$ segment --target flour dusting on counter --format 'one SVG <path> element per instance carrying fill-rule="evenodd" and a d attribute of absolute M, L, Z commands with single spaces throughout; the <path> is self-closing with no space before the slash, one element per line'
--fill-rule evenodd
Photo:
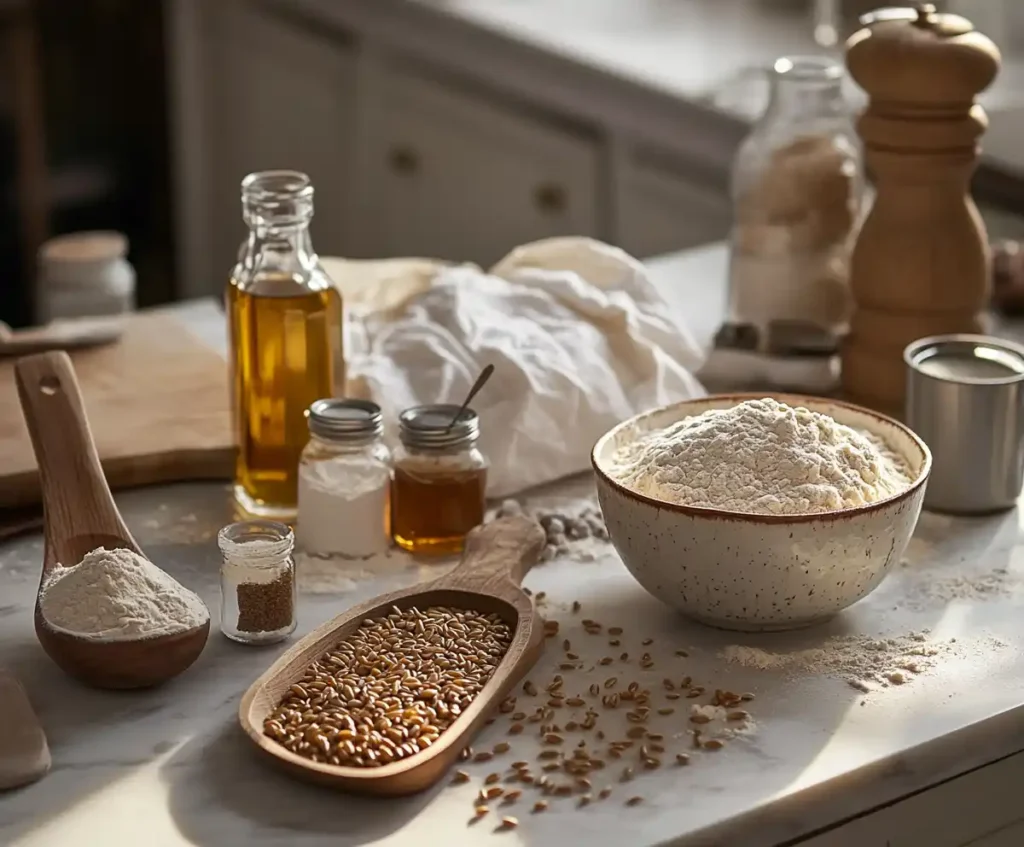
<path fill-rule="evenodd" d="M 828 675 L 845 679 L 852 687 L 865 692 L 881 687 L 904 684 L 942 664 L 946 660 L 963 657 L 968 654 L 967 645 L 955 639 L 945 640 L 930 640 L 925 632 L 892 637 L 844 636 L 830 638 L 819 647 L 789 652 L 772 652 L 756 647 L 733 645 L 725 647 L 718 656 L 731 663 L 766 670 L 782 670 L 794 675 Z M 999 643 L 992 642 L 991 647 L 999 647 Z"/>
<path fill-rule="evenodd" d="M 992 600 L 1011 596 L 1021 588 L 1020 581 L 1014 579 L 1007 568 L 1003 567 L 976 574 L 960 574 L 946 578 L 928 577 L 913 583 L 908 582 L 901 585 L 903 597 L 899 604 L 912 609 L 943 606 L 953 601 L 979 601 Z"/>
<path fill-rule="evenodd" d="M 415 566 L 413 557 L 398 549 L 392 549 L 383 553 L 356 560 L 340 556 L 317 556 L 302 552 L 295 552 L 296 578 L 300 593 L 320 595 L 349 593 L 358 590 L 360 586 L 391 574 L 397 574 Z M 444 572 L 443 568 L 437 572 L 438 577 Z"/>
<path fill-rule="evenodd" d="M 697 725 L 703 737 L 710 738 L 727 739 L 753 735 L 757 730 L 757 725 L 748 710 L 737 708 L 729 708 L 713 704 L 702 705 L 696 704 L 690 706 L 690 722 Z"/>

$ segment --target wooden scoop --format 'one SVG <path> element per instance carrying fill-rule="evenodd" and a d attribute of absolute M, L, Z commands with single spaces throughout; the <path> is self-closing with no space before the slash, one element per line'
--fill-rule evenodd
<path fill-rule="evenodd" d="M 98 547 L 125 548 L 144 556 L 121 518 L 103 474 L 70 358 L 63 352 L 49 352 L 19 359 L 14 366 L 17 388 L 40 472 L 44 515 L 44 552 L 40 590 L 55 567 L 76 565 L 85 554 Z M 45 651 L 64 671 L 95 687 L 121 689 L 146 687 L 160 683 L 186 670 L 201 653 L 209 634 L 209 616 L 202 625 L 176 634 L 136 640 L 95 640 L 56 630 L 43 618 L 37 594 L 35 621 L 36 634 Z"/>
<path fill-rule="evenodd" d="M 434 581 L 381 596 L 328 621 L 297 643 L 252 685 L 242 698 L 239 713 L 241 726 L 258 748 L 294 775 L 336 788 L 377 795 L 406 795 L 424 790 L 440 779 L 497 706 L 540 657 L 543 643 L 543 626 L 538 623 L 532 601 L 518 585 L 538 558 L 546 540 L 540 526 L 530 518 L 519 516 L 497 520 L 476 529 L 469 535 L 461 563 L 450 573 Z M 446 606 L 499 614 L 513 629 L 512 645 L 487 683 L 472 703 L 433 745 L 413 756 L 375 769 L 317 763 L 296 755 L 262 733 L 264 720 L 278 705 L 292 684 L 301 679 L 307 666 L 359 627 L 362 620 L 387 615 L 392 608 Z"/>

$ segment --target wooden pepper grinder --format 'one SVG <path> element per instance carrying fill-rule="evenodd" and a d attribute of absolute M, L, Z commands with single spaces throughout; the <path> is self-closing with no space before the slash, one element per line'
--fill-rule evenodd
<path fill-rule="evenodd" d="M 842 387 L 849 400 L 901 416 L 905 388 L 903 350 L 911 341 L 934 334 L 983 331 L 983 312 L 988 301 L 990 259 L 984 225 L 970 195 L 969 182 L 976 163 L 978 140 L 988 123 L 974 97 L 994 80 L 1000 64 L 998 48 L 961 16 L 937 13 L 932 4 L 920 4 L 910 9 L 885 9 L 868 16 L 865 27 L 849 37 L 846 54 L 848 70 L 871 98 L 856 127 L 864 143 L 866 165 L 876 190 L 874 203 L 859 232 L 851 258 L 850 284 L 854 307 L 842 352 Z"/>

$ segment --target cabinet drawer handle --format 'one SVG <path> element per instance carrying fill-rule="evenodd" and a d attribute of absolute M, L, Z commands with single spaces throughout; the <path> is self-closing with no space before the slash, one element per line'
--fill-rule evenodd
<path fill-rule="evenodd" d="M 394 172 L 404 175 L 411 175 L 418 172 L 420 165 L 420 160 L 418 154 L 413 149 L 406 147 L 400 147 L 391 151 L 389 158 L 391 167 Z"/>
<path fill-rule="evenodd" d="M 568 205 L 567 191 L 562 186 L 555 184 L 547 183 L 539 186 L 534 193 L 535 204 L 539 210 L 545 213 L 558 213 L 564 211 Z"/>

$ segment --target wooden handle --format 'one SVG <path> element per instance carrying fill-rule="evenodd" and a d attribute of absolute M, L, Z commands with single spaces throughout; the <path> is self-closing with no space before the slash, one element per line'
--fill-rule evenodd
<path fill-rule="evenodd" d="M 0 357 L 24 356 L 47 351 L 77 349 L 99 346 L 115 342 L 120 338 L 122 331 L 120 324 L 116 319 L 83 318 L 58 322 L 45 326 L 5 333 L 0 330 Z"/>
<path fill-rule="evenodd" d="M 22 409 L 30 435 L 40 474 L 47 535 L 49 539 L 108 535 L 132 539 L 119 515 L 103 473 L 86 415 L 81 395 L 70 357 L 65 352 L 51 352 L 21 358 L 15 364 L 15 376 Z"/>
<path fill-rule="evenodd" d="M 525 516 L 513 516 L 492 521 L 473 530 L 467 538 L 461 562 L 455 569 L 436 583 L 434 587 L 463 588 L 477 590 L 497 589 L 510 582 L 518 586 L 530 569 L 538 560 L 546 541 L 545 533 L 537 522 Z"/>

